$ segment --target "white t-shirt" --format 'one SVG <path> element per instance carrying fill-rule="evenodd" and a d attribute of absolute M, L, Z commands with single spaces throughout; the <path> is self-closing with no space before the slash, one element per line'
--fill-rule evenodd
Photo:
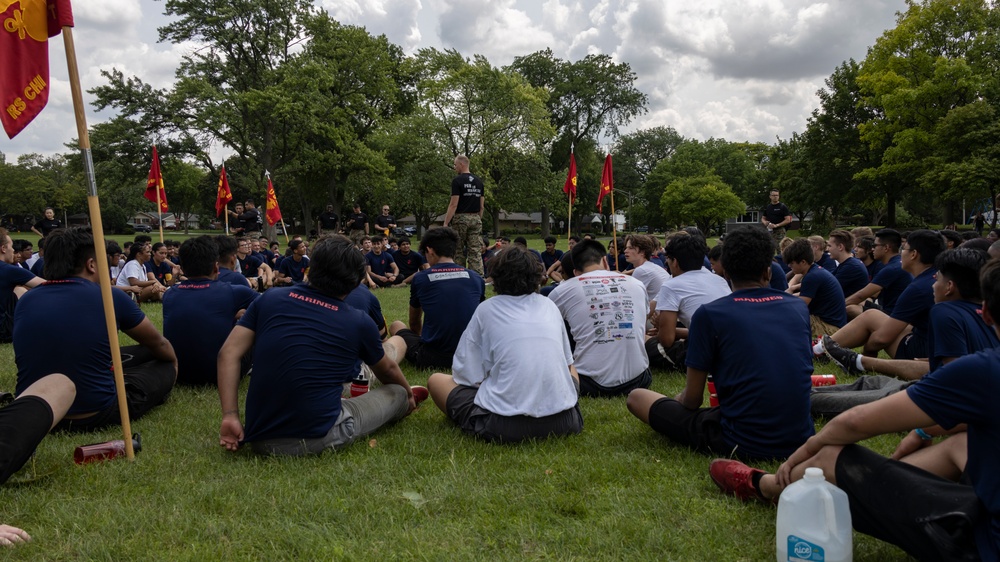
<path fill-rule="evenodd" d="M 579 373 L 593 378 L 597 384 L 607 387 L 617 386 L 633 379 L 648 368 L 649 362 L 644 346 L 646 312 L 649 307 L 644 285 L 637 280 L 626 275 L 604 270 L 599 270 L 582 274 L 559 284 L 549 295 L 568 323 L 575 342 L 574 363 Z"/>
<path fill-rule="evenodd" d="M 146 281 L 148 278 L 144 265 L 138 262 L 138 260 L 131 260 L 125 264 L 117 278 L 116 285 L 125 287 L 130 286 L 128 279 L 131 277 L 141 281 Z"/>
<path fill-rule="evenodd" d="M 648 301 L 655 300 L 664 282 L 670 279 L 669 273 L 662 267 L 650 261 L 646 261 L 641 265 L 635 268 L 632 273 L 633 277 L 638 280 L 644 285 L 646 292 Z"/>
<path fill-rule="evenodd" d="M 502 295 L 494 296 L 479 305 L 462 336 L 454 356 L 452 370 L 455 382 L 461 385 L 480 387 L 474 403 L 493 413 L 506 416 L 524 415 L 537 418 L 559 413 L 575 406 L 579 400 L 576 387 L 568 368 L 573 360 L 562 317 L 554 302 L 536 293 L 517 297 Z"/>
<path fill-rule="evenodd" d="M 730 294 L 731 290 L 725 279 L 703 268 L 689 271 L 677 276 L 673 277 L 664 283 L 656 299 L 656 311 L 673 311 L 678 313 L 678 320 L 686 327 L 690 328 L 691 319 L 697 309 L 703 304 Z"/>

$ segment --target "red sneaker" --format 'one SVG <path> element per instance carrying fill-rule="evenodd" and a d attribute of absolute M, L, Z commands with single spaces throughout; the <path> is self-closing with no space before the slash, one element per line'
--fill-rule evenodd
<path fill-rule="evenodd" d="M 764 471 L 750 467 L 741 462 L 727 459 L 716 459 L 711 462 L 709 471 L 712 479 L 722 492 L 729 495 L 733 495 L 743 501 L 755 500 L 766 501 L 753 486 L 752 477 L 755 473 L 765 474 Z"/>
<path fill-rule="evenodd" d="M 412 385 L 411 389 L 416 405 L 418 406 L 429 397 L 429 392 L 427 388 L 423 386 L 416 385 Z"/>

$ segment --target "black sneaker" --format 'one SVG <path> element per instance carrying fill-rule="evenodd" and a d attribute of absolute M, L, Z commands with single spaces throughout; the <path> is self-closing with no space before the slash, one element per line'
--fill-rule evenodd
<path fill-rule="evenodd" d="M 842 347 L 828 335 L 823 335 L 823 343 L 827 356 L 835 363 L 843 369 L 846 374 L 858 374 L 863 372 L 857 368 L 857 361 L 858 353 L 850 349 L 846 349 Z"/>

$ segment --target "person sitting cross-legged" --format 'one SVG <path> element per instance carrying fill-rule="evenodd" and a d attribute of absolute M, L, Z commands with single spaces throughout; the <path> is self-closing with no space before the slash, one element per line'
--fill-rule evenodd
<path fill-rule="evenodd" d="M 717 459 L 710 464 L 709 475 L 722 491 L 744 500 L 775 501 L 789 484 L 803 477 L 806 468 L 821 467 L 825 478 L 848 494 L 853 529 L 895 545 L 919 560 L 1000 560 L 1000 488 L 995 477 L 1000 467 L 1000 418 L 996 414 L 996 396 L 1000 389 L 1000 347 L 957 359 L 932 372 L 902 392 L 850 409 L 830 421 L 771 474 L 729 459 Z M 966 423 L 966 433 L 947 438 L 943 443 L 914 451 L 913 439 L 907 437 L 890 460 L 856 443 L 867 438 L 918 428 L 916 441 L 929 442 L 921 437 L 959 429 Z M 1000 317 L 1000 261 L 994 260 L 984 266 L 979 277 L 983 293 L 983 320 L 997 329 L 996 319 Z"/>
<path fill-rule="evenodd" d="M 26 293 L 15 311 L 14 351 L 17 368 L 17 389 L 19 394 L 38 380 L 54 372 L 65 374 L 76 385 L 76 397 L 66 416 L 57 427 L 62 430 L 90 431 L 120 423 L 116 386 L 112 370 L 112 355 L 102 307 L 98 268 L 106 267 L 106 255 L 96 259 L 93 238 L 88 228 L 72 227 L 51 232 L 46 239 L 45 275 L 49 281 Z M 111 291 L 115 316 L 119 328 L 139 344 L 121 348 L 126 397 L 130 419 L 138 419 L 165 401 L 174 385 L 177 373 L 177 359 L 172 346 L 124 291 Z M 51 322 L 55 313 L 62 319 L 58 322 Z M 58 342 L 58 353 L 53 352 L 54 342 Z"/>
<path fill-rule="evenodd" d="M 785 458 L 815 432 L 809 409 L 809 395 L 813 370 L 808 307 L 800 298 L 769 288 L 773 247 L 772 238 L 761 228 L 743 228 L 727 234 L 721 258 L 725 274 L 732 284 L 733 293 L 702 305 L 695 313 L 688 331 L 686 360 L 687 380 L 683 391 L 672 399 L 647 389 L 632 390 L 626 403 L 631 413 L 671 440 L 700 452 L 759 459 Z M 720 407 L 701 408 L 708 375 L 713 377 Z"/>
<path fill-rule="evenodd" d="M 627 275 L 607 270 L 606 251 L 600 242 L 588 240 L 577 244 L 571 252 L 577 275 L 555 287 L 548 296 L 559 309 L 566 322 L 575 343 L 573 351 L 574 362 L 579 376 L 581 395 L 594 397 L 624 395 L 636 388 L 648 388 L 652 381 L 648 360 L 643 346 L 645 334 L 646 289 L 640 281 Z"/>
<path fill-rule="evenodd" d="M 833 334 L 847 323 L 847 319 L 843 291 L 839 283 L 832 273 L 813 262 L 814 250 L 810 240 L 799 238 L 782 251 L 783 258 L 796 276 L 800 276 L 797 294 L 809 307 L 811 328 L 813 335 Z M 789 287 L 788 292 L 792 292 L 794 287 Z"/>
<path fill-rule="evenodd" d="M 428 394 L 424 387 L 411 387 L 396 363 L 385 354 L 375 323 L 363 312 L 352 307 L 343 300 L 359 284 L 365 273 L 365 259 L 348 238 L 338 235 L 320 238 L 313 247 L 308 282 L 266 291 L 247 310 L 229 336 L 219 353 L 218 384 L 223 417 L 220 426 L 220 445 L 233 452 L 247 441 L 255 453 L 294 456 L 313 454 L 345 446 L 411 413 Z M 342 399 L 343 386 L 357 375 L 361 361 L 369 365 L 382 385 L 356 398 Z M 241 421 L 238 396 L 241 358 L 252 348 L 254 369 L 246 396 L 245 429 Z"/>
<path fill-rule="evenodd" d="M 427 382 L 435 404 L 465 432 L 490 442 L 511 443 L 557 435 L 575 434 L 582 431 L 583 421 L 578 402 L 578 381 L 563 320 L 558 308 L 553 302 L 537 293 L 543 274 L 541 264 L 532 254 L 514 246 L 493 258 L 493 281 L 497 295 L 479 305 L 462 337 L 454 358 L 452 374 L 434 373 Z"/>

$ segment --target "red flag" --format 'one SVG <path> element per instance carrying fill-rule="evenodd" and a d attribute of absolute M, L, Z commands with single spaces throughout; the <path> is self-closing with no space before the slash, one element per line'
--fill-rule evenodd
<path fill-rule="evenodd" d="M 282 220 L 282 216 L 281 213 L 271 179 L 269 174 L 267 175 L 268 183 L 266 198 L 266 209 L 265 216 L 269 225 L 273 225 Z"/>
<path fill-rule="evenodd" d="M 164 185 L 157 149 L 154 144 L 152 151 L 153 156 L 144 197 L 154 203 L 158 202 L 157 193 L 159 193 L 159 198 L 160 212 L 167 212 L 168 208 Z"/>
<path fill-rule="evenodd" d="M 574 154 L 571 152 L 569 168 L 567 178 L 563 189 L 564 193 L 568 194 L 570 205 L 572 205 L 575 201 L 577 189 L 577 173 Z"/>
<path fill-rule="evenodd" d="M 224 162 L 221 167 L 216 204 L 217 217 L 221 214 L 233 197 L 229 186 L 224 165 Z"/>
<path fill-rule="evenodd" d="M 48 38 L 59 34 L 63 26 L 73 26 L 72 12 L 69 0 L 0 0 L 0 120 L 9 138 L 13 138 L 31 122 L 46 105 L 49 94 L 49 83 Z"/>
<path fill-rule="evenodd" d="M 597 202 L 597 208 L 602 212 L 602 204 L 604 197 L 613 192 L 613 181 L 612 158 L 610 152 L 606 157 L 602 175 L 601 184 Z"/>

